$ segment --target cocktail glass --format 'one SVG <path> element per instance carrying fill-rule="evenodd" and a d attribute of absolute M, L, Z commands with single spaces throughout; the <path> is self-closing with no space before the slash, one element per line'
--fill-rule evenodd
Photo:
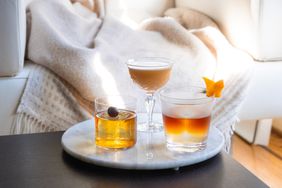
<path fill-rule="evenodd" d="M 143 58 L 138 58 L 127 60 L 127 64 L 131 78 L 138 86 L 146 92 L 146 96 L 145 103 L 147 114 L 147 122 L 142 123 L 138 124 L 138 131 L 153 132 L 158 132 L 163 130 L 162 123 L 152 122 L 152 118 L 155 102 L 154 93 L 168 82 L 173 63 L 172 61 L 166 58 L 156 57 L 141 57 Z"/>
<path fill-rule="evenodd" d="M 116 96 L 110 96 L 100 97 L 95 99 L 95 142 L 98 147 L 116 149 L 123 149 L 132 147 L 135 145 L 137 137 L 137 121 L 135 109 L 136 109 L 136 98 L 131 96 L 118 95 Z"/>
<path fill-rule="evenodd" d="M 178 87 L 166 88 L 160 91 L 161 98 L 161 102 L 163 118 L 167 144 L 167 148 L 174 151 L 183 152 L 193 152 L 197 151 L 202 150 L 206 147 L 206 143 L 210 126 L 211 119 L 211 115 L 214 99 L 206 96 L 204 88 L 198 87 L 189 86 L 185 87 Z"/>

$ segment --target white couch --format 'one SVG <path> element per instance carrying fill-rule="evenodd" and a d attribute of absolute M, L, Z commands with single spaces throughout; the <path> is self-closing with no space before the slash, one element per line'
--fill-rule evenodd
<path fill-rule="evenodd" d="M 239 116 L 240 120 L 248 120 L 237 126 L 237 132 L 247 140 L 251 142 L 262 144 L 267 144 L 267 138 L 270 132 L 271 123 L 271 119 L 277 117 L 282 117 L 282 102 L 279 97 L 282 96 L 282 88 L 279 87 L 282 80 L 282 34 L 282 22 L 278 21 L 282 19 L 282 13 L 279 9 L 282 5 L 282 1 L 276 0 L 267 0 L 269 1 L 258 0 L 182 0 L 97 0 L 102 14 L 104 13 L 113 15 L 128 24 L 133 25 L 148 17 L 161 16 L 166 9 L 173 7 L 189 7 L 200 11 L 213 18 L 219 25 L 222 31 L 233 45 L 238 48 L 247 51 L 256 61 L 248 95 L 242 106 Z M 26 43 L 25 14 L 26 6 L 33 0 L 1 0 L 0 3 L 0 108 L 0 135 L 9 134 L 10 128 L 16 108 L 26 83 L 29 71 L 27 63 L 24 63 L 25 43 Z M 254 138 L 254 132 L 258 134 Z"/>

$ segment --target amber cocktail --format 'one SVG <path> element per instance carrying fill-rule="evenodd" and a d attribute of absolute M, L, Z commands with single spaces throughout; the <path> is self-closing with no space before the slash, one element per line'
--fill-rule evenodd
<path fill-rule="evenodd" d="M 111 96 L 99 98 L 95 100 L 95 142 L 97 146 L 105 148 L 122 149 L 131 147 L 135 145 L 137 136 L 137 132 L 136 127 L 137 121 L 136 117 L 135 108 L 136 99 L 132 97 L 128 96 L 120 97 L 122 96 Z"/>
<path fill-rule="evenodd" d="M 213 99 L 206 96 L 203 88 L 190 86 L 192 87 L 178 88 L 168 88 L 161 91 L 161 99 L 163 119 L 166 137 L 167 145 L 168 149 L 176 151 L 185 152 L 192 152 L 204 149 L 206 146 L 206 142 L 208 135 L 211 119 L 211 114 L 213 103 Z"/>
<path fill-rule="evenodd" d="M 163 130 L 163 127 L 161 123 L 157 123 L 152 121 L 152 116 L 155 103 L 154 94 L 156 91 L 162 87 L 168 82 L 173 63 L 168 59 L 164 58 L 148 57 L 139 58 L 133 59 L 128 60 L 127 64 L 131 78 L 136 84 L 146 92 L 146 98 L 145 103 L 148 116 L 147 122 L 138 125 L 138 130 L 142 131 L 151 132 L 157 132 Z"/>
<path fill-rule="evenodd" d="M 195 138 L 199 138 L 200 140 L 205 139 L 208 133 L 211 118 L 210 116 L 198 118 L 191 118 L 171 117 L 164 114 L 163 117 L 163 119 L 166 131 L 168 135 L 176 135 L 184 133 L 190 134 L 195 136 Z"/>
<path fill-rule="evenodd" d="M 166 65 L 162 63 L 157 62 L 151 67 L 143 67 L 129 66 L 129 72 L 132 79 L 143 89 L 148 93 L 153 93 L 157 90 L 162 87 L 166 84 L 168 80 L 170 75 L 171 67 Z"/>

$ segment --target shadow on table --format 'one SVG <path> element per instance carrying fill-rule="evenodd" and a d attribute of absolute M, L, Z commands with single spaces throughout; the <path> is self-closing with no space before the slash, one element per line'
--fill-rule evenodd
<path fill-rule="evenodd" d="M 163 187 L 161 188 L 170 187 L 168 188 L 177 187 L 211 187 L 208 185 L 213 185 L 213 187 L 221 187 L 222 180 L 224 171 L 222 155 L 218 155 L 206 161 L 202 162 L 198 164 L 192 165 L 185 167 L 181 167 L 178 171 L 172 170 L 174 169 L 148 171 L 150 170 L 124 170 L 111 168 L 107 168 L 98 166 L 80 161 L 74 158 L 63 151 L 62 155 L 63 161 L 67 168 L 85 181 L 88 181 L 92 186 L 105 187 L 141 187 L 145 188 L 152 187 Z"/>

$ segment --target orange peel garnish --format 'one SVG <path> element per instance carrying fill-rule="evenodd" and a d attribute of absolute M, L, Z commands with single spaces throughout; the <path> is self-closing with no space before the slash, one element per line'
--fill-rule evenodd
<path fill-rule="evenodd" d="M 221 97 L 221 94 L 224 87 L 224 81 L 222 80 L 220 80 L 216 82 L 205 77 L 202 78 L 204 79 L 206 86 L 206 93 L 207 97 L 213 97 L 213 95 L 216 99 L 217 98 Z"/>

